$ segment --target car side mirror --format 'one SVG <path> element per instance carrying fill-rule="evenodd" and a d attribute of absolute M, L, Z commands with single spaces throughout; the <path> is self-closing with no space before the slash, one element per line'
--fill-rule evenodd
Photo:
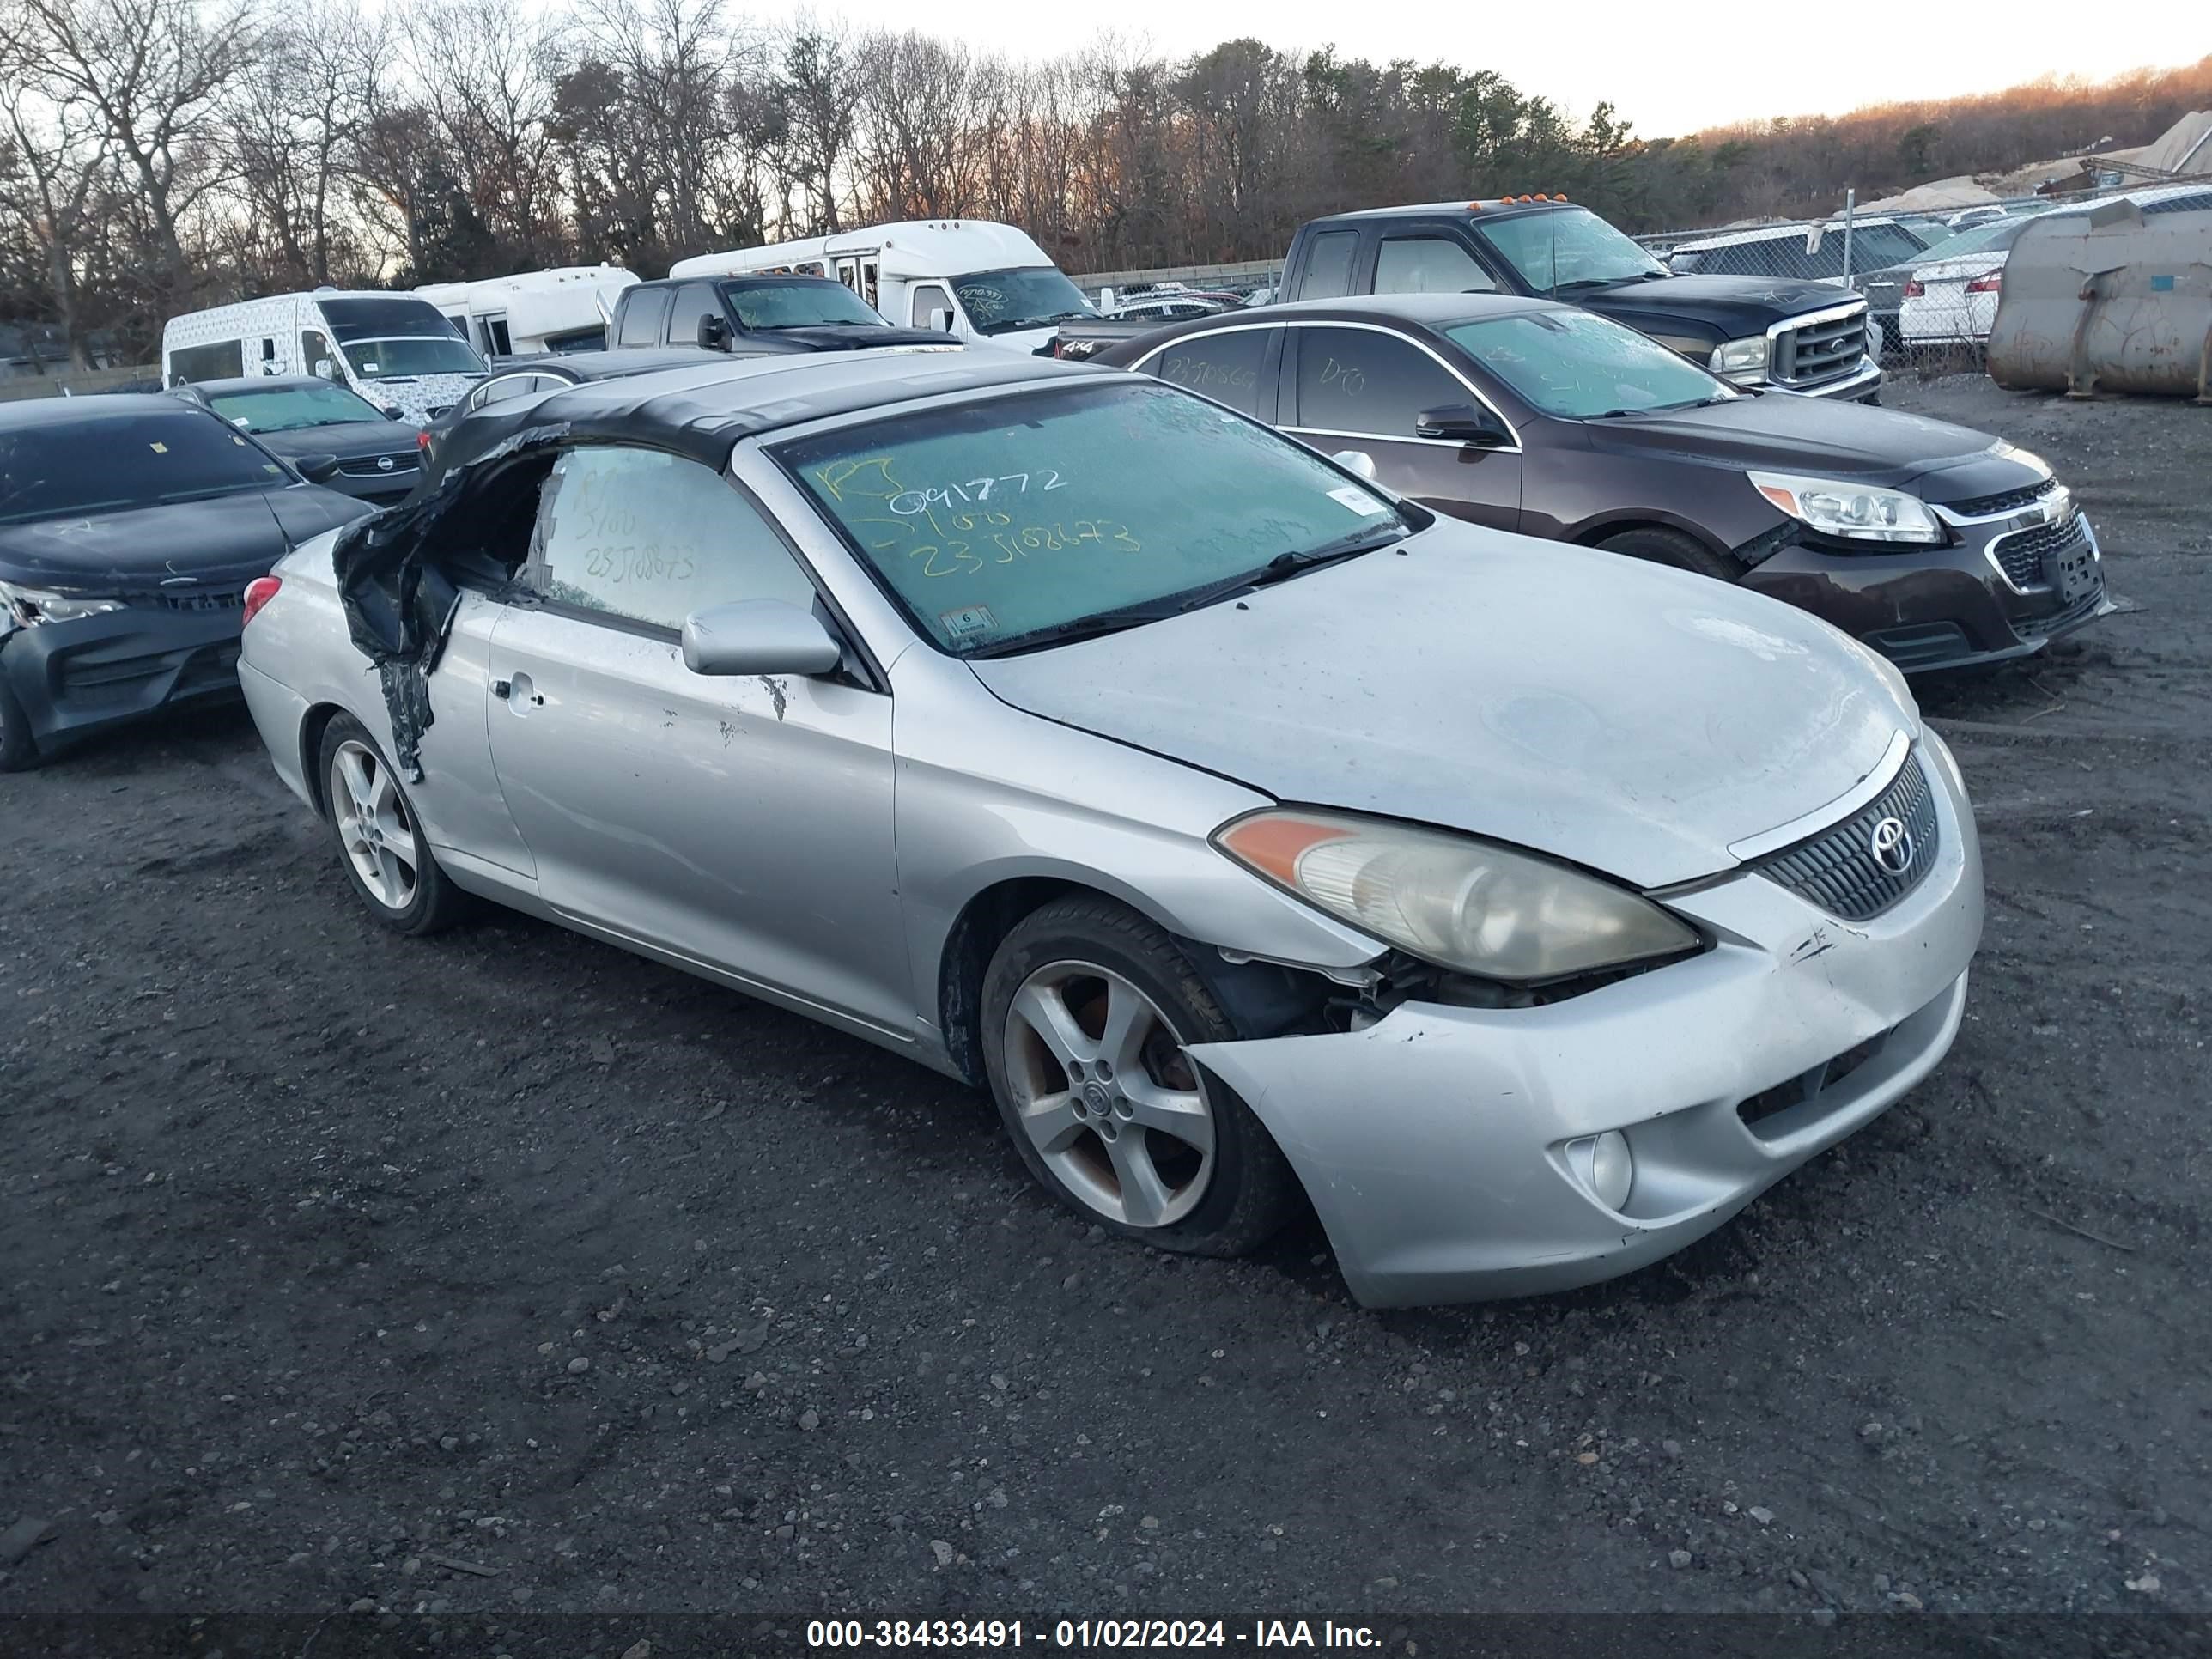
<path fill-rule="evenodd" d="M 696 333 L 696 344 L 704 349 L 725 351 L 729 349 L 732 331 L 726 319 L 710 313 L 701 317 Z"/>
<path fill-rule="evenodd" d="M 316 360 L 313 372 L 317 377 L 336 383 L 341 379 L 334 360 L 325 358 Z"/>
<path fill-rule="evenodd" d="M 1422 411 L 1416 416 L 1415 434 L 1424 439 L 1453 441 L 1484 447 L 1502 447 L 1510 442 L 1510 434 L 1498 418 L 1488 410 L 1472 404 L 1455 404 Z"/>
<path fill-rule="evenodd" d="M 1366 481 L 1373 482 L 1376 476 L 1376 468 L 1371 456 L 1364 452 L 1352 450 L 1336 452 L 1331 458 L 1337 465 Z"/>
<path fill-rule="evenodd" d="M 309 483 L 320 484 L 337 474 L 340 465 L 339 458 L 334 454 L 320 453 L 298 458 L 294 463 L 295 470 Z"/>
<path fill-rule="evenodd" d="M 763 599 L 724 603 L 694 612 L 685 620 L 681 635 L 683 658 L 687 668 L 702 676 L 732 677 L 786 674 L 810 677 L 833 672 L 843 660 L 843 648 L 820 619 L 811 612 L 781 600 Z"/>
<path fill-rule="evenodd" d="M 405 410 L 397 406 L 387 406 L 383 410 L 385 416 L 391 421 L 400 421 L 405 418 Z"/>
<path fill-rule="evenodd" d="M 942 307 L 933 307 L 928 313 L 927 326 L 932 330 L 950 333 L 953 327 L 953 318 L 951 310 Z"/>

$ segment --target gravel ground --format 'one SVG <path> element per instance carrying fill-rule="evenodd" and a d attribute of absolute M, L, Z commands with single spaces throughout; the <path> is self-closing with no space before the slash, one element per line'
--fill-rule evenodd
<path fill-rule="evenodd" d="M 2027 669 L 1922 689 L 1978 798 L 1992 906 L 1967 1024 L 1951 1058 L 1914 1096 L 1696 1249 L 1626 1281 L 1537 1303 L 1373 1315 L 1352 1305 L 1310 1222 L 1251 1263 L 1188 1262 L 1107 1242 L 1033 1191 L 985 1101 L 854 1041 L 548 927 L 506 916 L 423 943 L 385 935 L 356 909 L 321 829 L 280 788 L 242 712 L 164 724 L 0 784 L 0 1611 L 852 1611 L 1091 1614 L 1259 1609 L 1372 1617 L 1453 1609 L 2212 1611 L 2205 1422 L 2212 1310 L 2188 1261 L 2204 1240 L 2211 866 L 2204 844 L 2212 654 L 2212 414 L 2184 404 L 2016 398 L 1964 378 L 1896 387 L 1890 401 L 1997 431 L 2048 455 L 2097 519 L 2125 611 Z"/>

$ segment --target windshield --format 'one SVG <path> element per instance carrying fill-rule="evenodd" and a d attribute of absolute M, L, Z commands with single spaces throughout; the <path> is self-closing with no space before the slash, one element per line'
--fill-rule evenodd
<path fill-rule="evenodd" d="M 355 375 L 366 380 L 399 379 L 436 374 L 465 374 L 479 377 L 484 371 L 481 362 L 468 344 L 449 334 L 442 338 L 374 339 L 349 343 L 342 348 Z"/>
<path fill-rule="evenodd" d="M 1567 208 L 1504 217 L 1475 219 L 1474 228 L 1516 271 L 1526 286 L 1539 292 L 1578 285 L 1595 285 L 1668 273 L 1648 252 L 1586 209 Z"/>
<path fill-rule="evenodd" d="M 1405 532 L 1405 522 L 1385 499 L 1261 425 L 1171 387 L 1110 383 L 1058 387 L 844 428 L 781 447 L 777 458 L 924 635 L 952 655 L 994 652 L 1130 607 L 1172 609 L 1238 575 L 1263 574 L 1279 556 L 1323 550 L 1360 532 Z"/>
<path fill-rule="evenodd" d="M 181 405 L 174 412 L 57 420 L 0 431 L 0 523 L 128 509 L 291 483 L 291 475 L 258 446 L 206 412 Z"/>
<path fill-rule="evenodd" d="M 768 285 L 731 284 L 723 290 L 742 325 L 750 331 L 827 325 L 888 326 L 886 319 L 841 283 L 822 279 L 793 279 L 787 283 Z"/>
<path fill-rule="evenodd" d="M 1448 327 L 1444 331 L 1457 345 L 1537 410 L 1561 419 L 1590 419 L 1692 406 L 1735 396 L 1721 381 L 1674 352 L 1633 330 L 1589 313 L 1561 309 L 1491 318 Z"/>
<path fill-rule="evenodd" d="M 992 336 L 1066 320 L 1094 317 L 1097 314 L 1074 284 L 1054 266 L 1018 268 L 968 274 L 952 279 L 954 289 L 969 319 L 981 334 Z"/>
<path fill-rule="evenodd" d="M 318 385 L 213 394 L 209 404 L 220 416 L 251 433 L 264 434 L 384 419 L 378 410 L 350 391 L 333 385 Z"/>
<path fill-rule="evenodd" d="M 1929 249 L 1925 258 L 1916 263 L 1929 263 L 1936 258 L 2008 250 L 2037 216 L 2021 216 L 1976 226 Z"/>

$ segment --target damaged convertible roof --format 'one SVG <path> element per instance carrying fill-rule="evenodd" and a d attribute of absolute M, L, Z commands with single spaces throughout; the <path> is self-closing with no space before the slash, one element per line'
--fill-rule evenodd
<path fill-rule="evenodd" d="M 699 365 L 578 383 L 538 398 L 496 402 L 462 420 L 447 443 L 445 472 L 465 469 L 525 432 L 559 431 L 562 442 L 625 442 L 665 449 L 721 471 L 740 440 L 820 418 L 854 413 L 898 401 L 1099 372 L 1086 366 L 986 348 L 957 351 L 915 353 L 892 349 L 744 358 L 704 357 Z"/>

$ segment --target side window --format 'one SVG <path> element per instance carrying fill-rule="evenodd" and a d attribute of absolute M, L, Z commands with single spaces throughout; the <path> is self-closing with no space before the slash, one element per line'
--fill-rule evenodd
<path fill-rule="evenodd" d="M 319 367 L 321 362 L 333 360 L 333 355 L 325 336 L 317 331 L 305 331 L 301 337 L 302 360 L 300 372 L 313 375 L 322 372 Z"/>
<path fill-rule="evenodd" d="M 557 460 L 543 495 L 525 578 L 531 588 L 549 599 L 676 630 L 690 613 L 717 603 L 770 598 L 808 608 L 816 599 L 813 586 L 760 513 L 723 477 L 698 463 L 653 451 L 609 447 L 574 449 Z"/>
<path fill-rule="evenodd" d="M 1144 361 L 1142 370 L 1166 381 L 1202 393 L 1249 415 L 1260 416 L 1260 374 L 1271 331 L 1257 327 L 1199 336 L 1174 343 Z"/>
<path fill-rule="evenodd" d="M 1472 401 L 1468 390 L 1432 358 L 1401 337 L 1364 330 L 1314 328 L 1291 331 L 1297 344 L 1297 425 L 1303 429 L 1388 438 L 1413 439 L 1415 416 L 1423 410 Z"/>
<path fill-rule="evenodd" d="M 512 356 L 511 337 L 507 320 L 503 315 L 486 318 L 483 324 L 489 349 L 496 356 Z"/>
<path fill-rule="evenodd" d="M 690 283 L 675 291 L 668 331 L 668 343 L 675 347 L 697 344 L 701 323 L 705 317 L 721 314 L 719 299 L 711 283 Z"/>
<path fill-rule="evenodd" d="M 620 348 L 655 346 L 660 343 L 662 325 L 669 311 L 670 295 L 667 289 L 643 289 L 633 287 L 622 301 L 620 329 L 617 343 Z"/>
<path fill-rule="evenodd" d="M 1308 300 L 1342 297 L 1351 292 L 1352 264 L 1359 234 L 1355 229 L 1321 233 L 1313 238 L 1295 299 Z"/>
<path fill-rule="evenodd" d="M 1495 291 L 1496 284 L 1463 245 L 1451 238 L 1426 236 L 1385 238 L 1380 245 L 1374 288 L 1376 294 L 1421 294 Z"/>
<path fill-rule="evenodd" d="M 910 321 L 912 326 L 926 328 L 933 326 L 932 313 L 939 311 L 951 314 L 953 308 L 949 294 L 943 287 L 934 284 L 919 284 L 913 289 L 910 303 Z"/>
<path fill-rule="evenodd" d="M 471 408 L 480 408 L 489 404 L 529 395 L 541 389 L 544 378 L 534 374 L 523 374 L 499 377 L 488 380 L 472 395 Z"/>

